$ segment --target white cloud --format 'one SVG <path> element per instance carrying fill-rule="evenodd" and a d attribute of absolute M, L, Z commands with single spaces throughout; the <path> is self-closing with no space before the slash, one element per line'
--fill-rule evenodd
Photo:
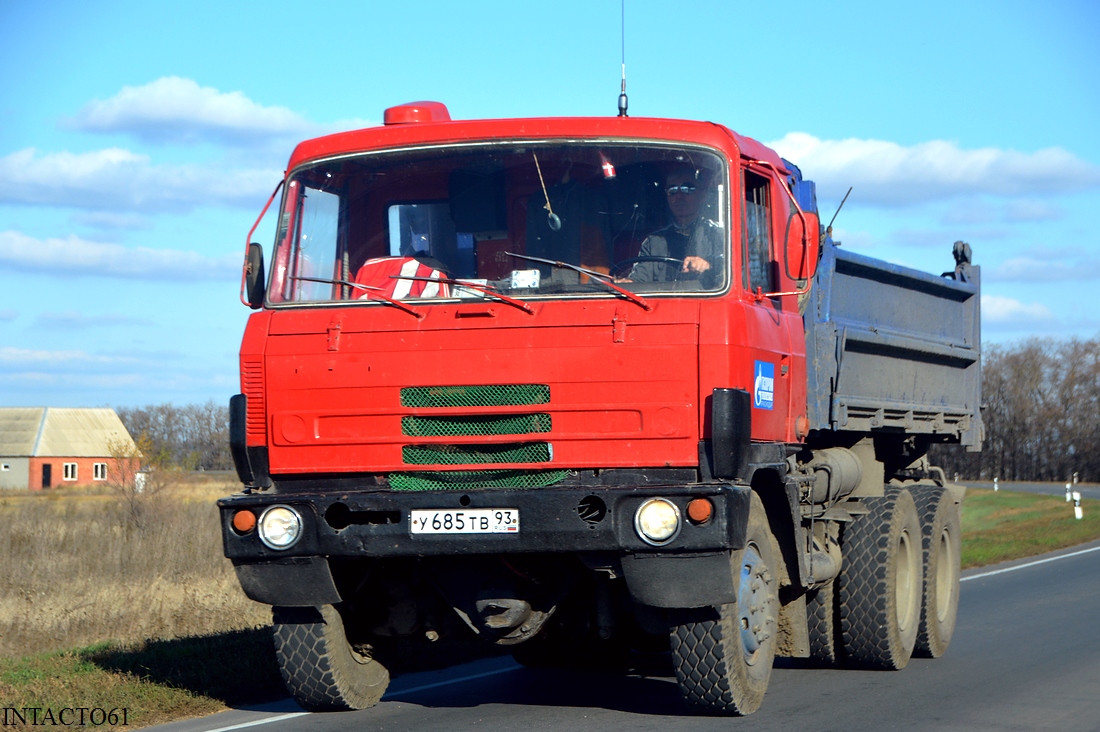
<path fill-rule="evenodd" d="M 1011 200 L 1003 205 L 998 205 L 985 198 L 975 197 L 968 198 L 953 205 L 946 210 L 940 221 L 944 224 L 970 226 L 1003 223 L 1041 222 L 1064 218 L 1066 211 L 1059 205 L 1031 199 Z"/>
<path fill-rule="evenodd" d="M 329 125 L 315 124 L 284 106 L 264 106 L 250 99 L 240 91 L 222 92 L 212 87 L 201 86 L 192 79 L 170 76 L 136 87 L 127 86 L 109 99 L 92 101 L 83 107 L 73 119 L 65 121 L 67 125 L 83 131 L 103 133 L 125 133 L 147 141 L 192 143 L 210 141 L 231 145 L 252 146 L 265 144 L 274 139 L 300 139 L 371 124 L 365 120 L 353 120 Z"/>
<path fill-rule="evenodd" d="M 0 364 L 16 364 L 20 365 L 39 364 L 82 363 L 107 363 L 132 360 L 92 354 L 79 350 L 59 350 L 29 349 L 13 347 L 0 347 Z"/>
<path fill-rule="evenodd" d="M 991 280 L 1004 281 L 1037 282 L 1075 281 L 1100 279 L 1100 259 L 1094 256 L 1064 258 L 1048 257 L 1041 259 L 1026 256 L 1009 259 L 992 269 L 987 276 Z"/>
<path fill-rule="evenodd" d="M 69 219 L 73 224 L 100 229 L 115 230 L 119 229 L 132 230 L 147 230 L 152 228 L 153 224 L 149 218 L 136 214 L 108 212 L 92 211 L 73 214 Z"/>
<path fill-rule="evenodd" d="M 0 264 L 20 270 L 64 275 L 185 281 L 206 280 L 231 280 L 239 276 L 240 256 L 231 254 L 213 258 L 193 252 L 166 249 L 160 250 L 143 247 L 126 247 L 116 244 L 92 242 L 71 235 L 67 238 L 52 238 L 41 240 L 12 230 L 0 232 Z"/>
<path fill-rule="evenodd" d="M 223 93 L 212 87 L 202 87 L 193 80 L 173 76 L 161 78 L 143 86 L 127 86 L 108 100 L 95 100 L 86 105 L 68 125 L 84 131 L 106 133 L 127 133 L 143 139 L 197 142 L 212 137 L 246 143 L 249 138 L 277 136 L 309 136 L 318 132 L 317 126 L 285 107 L 260 105 L 238 92 Z"/>
<path fill-rule="evenodd" d="M 1058 205 L 1031 200 L 1013 201 L 1007 205 L 1005 211 L 1005 220 L 1012 222 L 1025 222 L 1055 220 L 1063 218 L 1065 214 L 1064 210 Z"/>
<path fill-rule="evenodd" d="M 109 313 L 98 315 L 86 315 L 77 311 L 70 310 L 57 313 L 42 313 L 37 316 L 36 321 L 37 326 L 67 329 L 84 329 L 92 327 L 115 326 L 152 325 L 153 321 L 147 319 L 134 317 L 116 313 Z"/>
<path fill-rule="evenodd" d="M 954 242 L 961 239 L 965 240 L 983 242 L 1005 238 L 1010 233 L 1007 229 L 995 228 L 969 228 L 963 236 L 958 229 L 950 230 L 902 228 L 893 231 L 890 235 L 891 242 L 899 245 L 928 248 L 940 248 L 949 253 Z"/>
<path fill-rule="evenodd" d="M 984 324 L 996 326 L 1031 326 L 1043 324 L 1053 324 L 1055 320 L 1054 314 L 1048 307 L 1040 303 L 1023 303 L 1010 297 L 988 294 L 982 294 L 981 298 L 982 318 Z"/>
<path fill-rule="evenodd" d="M 849 186 L 854 186 L 853 201 L 881 205 L 904 205 L 951 198 L 962 195 L 1030 196 L 1062 193 L 1100 186 L 1100 169 L 1060 148 L 1047 148 L 1031 153 L 991 148 L 963 150 L 955 142 L 936 140 L 906 147 L 890 141 L 857 139 L 823 140 L 803 132 L 791 132 L 780 140 L 767 144 L 801 168 L 807 177 L 818 182 L 823 198 L 840 198 Z"/>
<path fill-rule="evenodd" d="M 0 177 L 5 183 L 0 189 L 0 203 L 48 205 L 80 208 L 153 212 L 164 211 L 188 211 L 200 205 L 236 205 L 251 208 L 259 207 L 282 176 L 282 172 L 274 169 L 226 169 L 215 166 L 185 165 L 155 165 L 146 157 L 121 148 L 112 148 L 84 153 L 63 152 L 40 154 L 32 147 L 0 157 Z"/>
<path fill-rule="evenodd" d="M 960 225 L 968 226 L 977 225 L 987 225 L 997 221 L 1000 217 L 999 209 L 988 201 L 982 200 L 970 200 L 953 206 L 946 211 L 940 220 L 943 224 L 955 226 Z"/>
<path fill-rule="evenodd" d="M 876 248 L 881 245 L 875 236 L 868 232 L 857 230 L 850 230 L 839 227 L 835 227 L 833 231 L 832 238 L 834 242 L 838 242 L 846 249 L 857 251 Z"/>

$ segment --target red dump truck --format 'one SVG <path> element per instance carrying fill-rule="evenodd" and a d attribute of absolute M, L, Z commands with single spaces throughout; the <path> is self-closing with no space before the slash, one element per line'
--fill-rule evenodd
<path fill-rule="evenodd" d="M 241 299 L 253 309 L 240 349 L 241 391 L 230 403 L 233 456 L 244 490 L 219 502 L 225 550 L 248 597 L 273 606 L 275 647 L 283 678 L 297 702 L 309 710 L 361 709 L 377 703 L 389 683 L 386 658 L 413 651 L 430 655 L 474 636 L 508 648 L 524 664 L 621 662 L 639 650 L 665 650 L 687 705 L 709 713 L 748 714 L 761 705 L 776 655 L 851 667 L 901 669 L 913 654 L 940 657 L 952 637 L 959 591 L 960 491 L 925 456 L 936 442 L 981 446 L 979 276 L 966 244 L 955 243 L 955 268 L 943 275 L 926 274 L 838 249 L 819 223 L 814 184 L 767 146 L 715 123 L 630 117 L 455 121 L 441 103 L 420 102 L 386 109 L 385 125 L 303 141 L 288 161 L 267 277 L 261 245 L 248 243 Z"/>

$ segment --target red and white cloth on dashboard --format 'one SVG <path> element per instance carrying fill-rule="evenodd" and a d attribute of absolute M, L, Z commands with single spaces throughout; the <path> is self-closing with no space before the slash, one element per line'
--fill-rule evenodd
<path fill-rule="evenodd" d="M 435 279 L 445 277 L 444 273 L 420 262 L 414 258 L 396 257 L 383 257 L 366 261 L 357 272 L 354 283 L 380 289 L 368 291 L 360 290 L 355 294 L 357 299 L 368 299 L 372 292 L 378 292 L 393 299 L 449 297 L 449 288 L 446 283 L 428 282 L 417 280 L 393 278 L 395 275 L 401 277 L 423 277 Z"/>

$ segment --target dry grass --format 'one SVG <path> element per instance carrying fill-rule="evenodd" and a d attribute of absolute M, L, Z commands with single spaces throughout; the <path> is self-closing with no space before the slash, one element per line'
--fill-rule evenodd
<path fill-rule="evenodd" d="M 190 481 L 156 497 L 149 506 L 148 521 L 140 528 L 128 525 L 126 510 L 106 492 L 80 489 L 56 490 L 49 493 L 7 492 L 0 494 L 0 657 L 14 657 L 92 645 L 109 639 L 128 644 L 256 627 L 271 621 L 268 608 L 245 598 L 228 561 L 222 555 L 219 523 L 214 501 L 236 489 L 236 484 L 223 480 Z"/>

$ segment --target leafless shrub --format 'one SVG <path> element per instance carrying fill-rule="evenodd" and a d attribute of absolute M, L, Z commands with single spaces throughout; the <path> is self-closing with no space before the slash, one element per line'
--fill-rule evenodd
<path fill-rule="evenodd" d="M 109 441 L 108 448 L 112 462 L 107 474 L 106 483 L 114 497 L 123 508 L 124 521 L 127 528 L 141 530 L 146 528 L 165 493 L 179 485 L 183 479 L 182 471 L 171 463 L 166 451 L 156 449 L 148 435 L 142 434 L 134 441 L 115 438 Z"/>

